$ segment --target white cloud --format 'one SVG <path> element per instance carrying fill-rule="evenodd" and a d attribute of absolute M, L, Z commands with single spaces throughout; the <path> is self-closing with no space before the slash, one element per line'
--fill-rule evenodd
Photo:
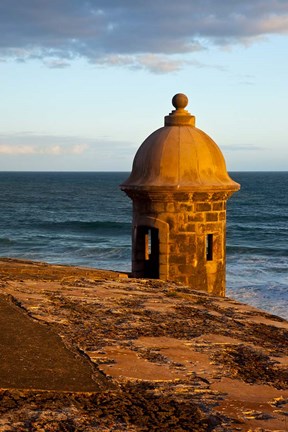
<path fill-rule="evenodd" d="M 125 66 L 131 69 L 144 69 L 157 74 L 160 73 L 168 73 L 173 72 L 179 70 L 183 66 L 184 62 L 183 60 L 174 58 L 171 56 L 167 57 L 167 56 L 152 54 L 147 54 L 145 55 L 129 56 L 117 55 L 113 55 L 107 56 L 97 60 L 97 64 L 101 64 L 107 66 Z"/>
<path fill-rule="evenodd" d="M 35 145 L 26 145 L 0 144 L 0 154 L 5 155 L 50 155 L 55 156 L 72 154 L 79 155 L 83 154 L 88 147 L 87 145 L 75 145 L 70 147 L 66 146 L 54 145 L 47 146 Z"/>
<path fill-rule="evenodd" d="M 167 73 L 176 71 L 180 69 L 183 63 L 183 62 L 162 56 L 160 56 L 153 54 L 148 54 L 140 57 L 139 62 L 139 64 L 143 66 L 145 68 L 155 73 Z"/>
<path fill-rule="evenodd" d="M 83 154 L 87 149 L 88 151 L 89 146 L 86 144 L 77 144 L 73 146 L 72 145 L 71 152 L 72 154 L 79 155 Z"/>
<path fill-rule="evenodd" d="M 35 149 L 33 146 L 25 145 L 16 145 L 14 146 L 6 144 L 0 144 L 0 154 L 5 155 L 30 155 L 35 153 Z"/>
<path fill-rule="evenodd" d="M 72 154 L 73 155 L 83 155 L 89 148 L 91 143 L 83 143 L 83 139 L 75 137 L 64 137 L 41 135 L 35 135 L 31 133 L 23 132 L 22 134 L 2 135 L 0 137 L 0 154 L 14 156 L 25 155 L 29 156 L 34 155 L 46 155 L 55 156 Z M 91 140 L 87 139 L 85 140 L 89 141 Z"/>

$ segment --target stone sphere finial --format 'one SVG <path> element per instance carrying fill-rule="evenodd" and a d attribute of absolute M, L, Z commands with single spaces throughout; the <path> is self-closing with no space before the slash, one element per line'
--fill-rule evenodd
<path fill-rule="evenodd" d="M 185 94 L 181 93 L 177 93 L 172 99 L 172 103 L 175 108 L 168 116 L 165 116 L 165 126 L 181 126 L 186 125 L 195 126 L 195 117 L 190 114 L 185 108 L 188 104 L 188 98 Z"/>
<path fill-rule="evenodd" d="M 172 103 L 176 110 L 181 109 L 185 109 L 185 108 L 188 104 L 188 98 L 185 94 L 181 93 L 177 93 L 172 99 Z"/>

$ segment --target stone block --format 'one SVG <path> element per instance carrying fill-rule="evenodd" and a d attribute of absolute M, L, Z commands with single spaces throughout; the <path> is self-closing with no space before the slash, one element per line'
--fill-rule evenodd
<path fill-rule="evenodd" d="M 174 236 L 170 238 L 172 244 L 172 242 L 178 243 L 178 245 L 182 243 L 186 243 L 187 242 L 187 238 L 189 238 L 189 233 L 187 234 L 186 232 L 180 233 L 178 232 L 177 234 L 176 232 Z"/>
<path fill-rule="evenodd" d="M 191 265 L 188 264 L 178 265 L 178 270 L 180 274 L 187 275 L 191 274 L 192 269 Z"/>
<path fill-rule="evenodd" d="M 204 218 L 204 213 L 200 212 L 196 212 L 198 213 L 193 213 L 188 215 L 188 222 L 200 222 L 204 221 L 205 217 Z"/>
<path fill-rule="evenodd" d="M 186 264 L 186 256 L 184 255 L 170 255 L 169 263 L 172 264 Z"/>
<path fill-rule="evenodd" d="M 184 224 L 179 224 L 178 228 L 178 232 L 181 233 L 185 233 L 189 234 L 190 233 L 194 233 L 196 230 L 196 224 L 194 223 L 182 223 Z"/>
<path fill-rule="evenodd" d="M 180 212 L 180 213 L 177 214 L 177 219 L 176 219 L 178 224 L 181 225 L 181 224 L 185 224 L 185 218 L 186 220 L 185 214 Z"/>
<path fill-rule="evenodd" d="M 160 255 L 159 260 L 159 264 L 164 266 L 168 264 L 168 259 L 167 255 Z"/>
<path fill-rule="evenodd" d="M 222 228 L 222 223 L 220 222 L 210 222 L 208 223 L 201 223 L 197 224 L 197 233 L 199 234 L 218 233 L 222 233 L 223 229 Z"/>
<path fill-rule="evenodd" d="M 176 273 L 178 276 L 178 273 L 177 266 L 173 265 L 169 265 L 169 278 L 172 278 L 170 279 L 175 280 Z"/>
<path fill-rule="evenodd" d="M 193 200 L 195 201 L 199 201 L 203 202 L 210 201 L 210 195 L 209 193 L 199 192 L 195 192 L 193 195 Z"/>
<path fill-rule="evenodd" d="M 187 239 L 187 241 L 179 243 L 178 246 L 179 253 L 183 255 L 187 254 L 188 258 L 190 254 L 190 248 L 189 239 Z"/>
<path fill-rule="evenodd" d="M 162 254 L 167 255 L 168 251 L 168 244 L 165 242 L 161 243 L 160 241 L 159 248 L 160 255 Z"/>
<path fill-rule="evenodd" d="M 198 204 L 198 201 L 195 205 L 195 210 L 196 212 L 209 211 L 211 210 L 211 203 L 205 202 L 199 202 Z"/>
<path fill-rule="evenodd" d="M 180 201 L 183 202 L 188 201 L 190 200 L 190 196 L 189 193 L 183 192 L 175 192 L 174 194 L 174 198 L 176 201 Z"/>
<path fill-rule="evenodd" d="M 205 217 L 207 222 L 216 221 L 218 221 L 218 213 L 216 212 L 207 212 L 206 214 L 205 212 Z"/>
<path fill-rule="evenodd" d="M 195 232 L 196 230 L 196 224 L 194 223 L 188 223 L 186 226 L 186 232 Z"/>
<path fill-rule="evenodd" d="M 212 194 L 211 199 L 213 201 L 223 201 L 227 199 L 227 193 L 225 192 L 216 192 Z"/>
<path fill-rule="evenodd" d="M 178 224 L 178 232 L 187 232 L 187 228 L 186 230 L 187 224 L 185 223 L 182 223 Z"/>
<path fill-rule="evenodd" d="M 159 275 L 160 279 L 165 280 L 167 280 L 169 277 L 168 266 L 166 265 L 161 265 L 160 263 L 159 268 Z"/>
<path fill-rule="evenodd" d="M 194 210 L 194 206 L 190 203 L 184 203 L 186 204 L 181 204 L 178 211 L 183 212 L 192 212 Z"/>
<path fill-rule="evenodd" d="M 179 248 L 178 243 L 172 243 L 168 245 L 169 254 L 175 254 L 179 253 Z"/>
<path fill-rule="evenodd" d="M 227 212 L 223 211 L 219 213 L 219 220 L 224 221 L 222 220 L 226 220 L 226 213 Z"/>
<path fill-rule="evenodd" d="M 224 202 L 222 201 L 218 202 L 213 202 L 212 205 L 212 209 L 215 211 L 219 211 L 223 210 L 224 206 Z"/>

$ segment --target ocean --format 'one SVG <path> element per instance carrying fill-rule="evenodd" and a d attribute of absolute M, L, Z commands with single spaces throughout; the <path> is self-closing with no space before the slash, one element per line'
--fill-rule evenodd
<path fill-rule="evenodd" d="M 0 197 L 1 202 L 0 225 L 0 256 L 33 260 L 122 271 L 131 271 L 131 201 L 118 187 L 127 177 L 129 173 L 64 173 L 0 172 Z M 228 201 L 227 216 L 227 296 L 260 308 L 274 314 L 288 319 L 288 172 L 232 172 L 231 177 L 241 184 L 241 190 Z"/>

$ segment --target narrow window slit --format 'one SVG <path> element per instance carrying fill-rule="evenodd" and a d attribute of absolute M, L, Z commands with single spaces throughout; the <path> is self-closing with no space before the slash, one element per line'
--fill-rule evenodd
<path fill-rule="evenodd" d="M 149 228 L 148 231 L 145 235 L 145 260 L 149 260 L 151 253 L 151 231 Z"/>
<path fill-rule="evenodd" d="M 213 234 L 207 234 L 206 239 L 206 260 L 208 261 L 212 261 L 213 259 Z"/>

